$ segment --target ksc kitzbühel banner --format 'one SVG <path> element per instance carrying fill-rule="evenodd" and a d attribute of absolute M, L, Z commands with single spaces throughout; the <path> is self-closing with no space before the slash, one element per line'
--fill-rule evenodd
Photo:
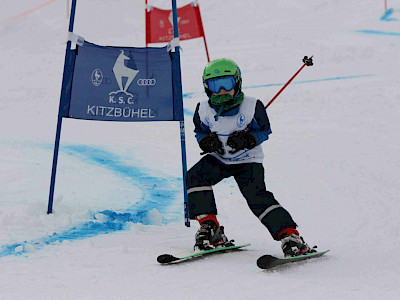
<path fill-rule="evenodd" d="M 165 121 L 174 120 L 171 61 L 169 53 L 166 48 L 131 48 L 105 47 L 86 42 L 78 48 L 73 76 L 70 105 L 68 117 L 89 120 L 118 121 Z"/>

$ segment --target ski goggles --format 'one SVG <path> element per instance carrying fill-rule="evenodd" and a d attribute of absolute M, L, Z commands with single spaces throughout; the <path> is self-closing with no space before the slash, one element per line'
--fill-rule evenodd
<path fill-rule="evenodd" d="M 222 88 L 223 88 L 227 91 L 231 90 L 235 87 L 236 83 L 234 76 L 223 76 L 225 77 L 220 77 L 206 80 L 204 83 L 207 89 L 214 93 L 219 93 Z"/>

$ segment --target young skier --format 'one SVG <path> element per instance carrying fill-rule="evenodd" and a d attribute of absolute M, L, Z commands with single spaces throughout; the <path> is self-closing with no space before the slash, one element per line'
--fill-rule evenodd
<path fill-rule="evenodd" d="M 200 147 L 206 155 L 187 172 L 186 180 L 190 218 L 198 220 L 200 227 L 195 236 L 195 250 L 205 250 L 221 246 L 233 245 L 224 234 L 224 229 L 217 220 L 217 210 L 212 187 L 223 179 L 233 176 L 239 187 L 251 210 L 255 215 L 268 230 L 274 239 L 281 242 L 285 256 L 294 256 L 314 251 L 304 241 L 296 229 L 296 225 L 291 216 L 277 201 L 272 193 L 266 190 L 264 179 L 263 154 L 261 143 L 267 140 L 271 133 L 270 124 L 264 106 L 260 100 L 244 95 L 241 89 L 242 82 L 241 71 L 234 61 L 224 58 L 209 62 L 203 71 L 203 83 L 208 100 L 198 104 L 193 118 L 196 136 Z"/>

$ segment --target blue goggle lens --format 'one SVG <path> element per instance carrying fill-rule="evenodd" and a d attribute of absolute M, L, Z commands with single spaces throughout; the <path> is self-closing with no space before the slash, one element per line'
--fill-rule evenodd
<path fill-rule="evenodd" d="M 209 90 L 214 93 L 219 93 L 222 88 L 223 88 L 227 91 L 229 91 L 233 89 L 236 83 L 234 77 L 235 76 L 224 76 L 226 77 L 221 77 L 207 80 L 206 83 L 208 87 Z"/>

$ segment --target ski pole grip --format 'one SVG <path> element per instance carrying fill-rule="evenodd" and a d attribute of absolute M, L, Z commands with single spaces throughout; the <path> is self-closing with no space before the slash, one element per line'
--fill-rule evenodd
<path fill-rule="evenodd" d="M 312 66 L 313 64 L 312 57 L 313 57 L 312 55 L 309 59 L 306 55 L 305 57 L 304 55 L 303 62 L 306 66 Z"/>

